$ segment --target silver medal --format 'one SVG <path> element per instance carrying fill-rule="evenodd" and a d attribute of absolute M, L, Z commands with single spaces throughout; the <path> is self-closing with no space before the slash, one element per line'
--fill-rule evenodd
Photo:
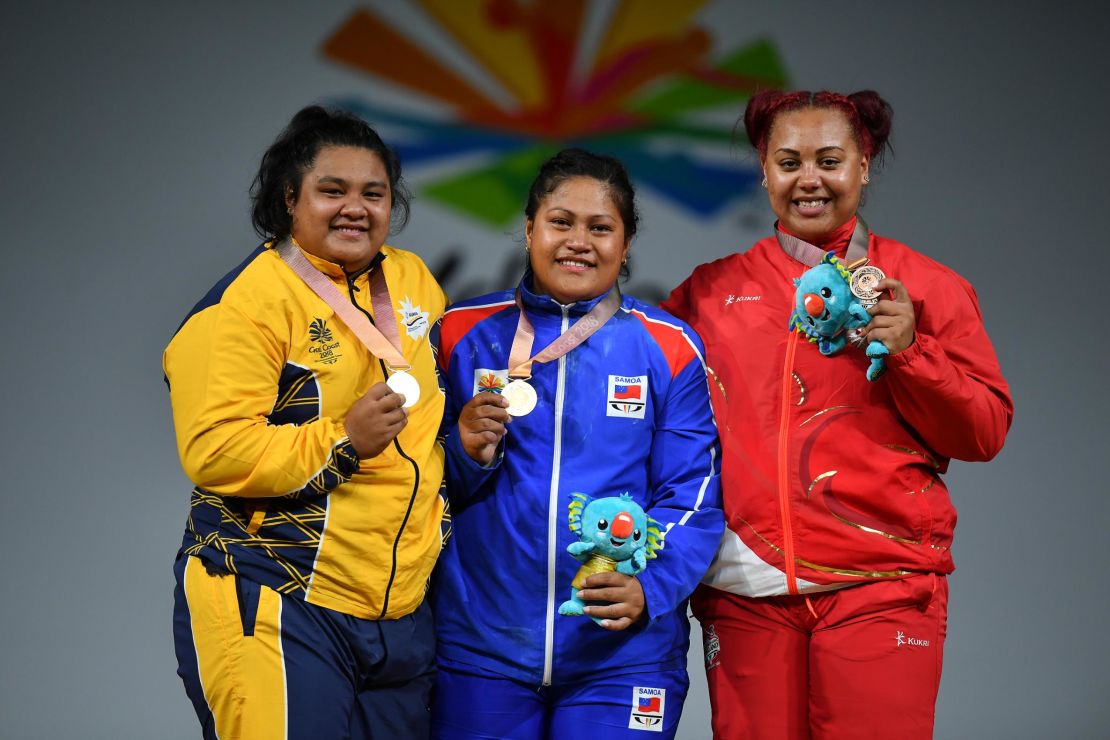
<path fill-rule="evenodd" d="M 514 379 L 503 388 L 500 394 L 509 401 L 508 413 L 513 416 L 523 416 L 528 414 L 536 407 L 538 400 L 536 392 L 532 386 L 524 380 Z"/>
<path fill-rule="evenodd" d="M 420 397 L 421 392 L 418 381 L 411 375 L 404 371 L 397 371 L 386 380 L 386 383 L 391 390 L 406 397 L 402 408 L 407 408 L 416 404 Z"/>
<path fill-rule="evenodd" d="M 879 301 L 880 292 L 876 288 L 877 284 L 886 277 L 882 270 L 872 265 L 865 265 L 851 273 L 850 284 L 850 290 L 860 301 L 864 306 L 873 306 Z"/>

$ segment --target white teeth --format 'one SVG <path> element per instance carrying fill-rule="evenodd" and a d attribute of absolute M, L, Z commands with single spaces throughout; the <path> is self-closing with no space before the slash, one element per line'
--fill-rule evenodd
<path fill-rule="evenodd" d="M 558 260 L 559 264 L 576 267 L 590 267 L 587 263 L 574 260 Z"/>
<path fill-rule="evenodd" d="M 799 207 L 804 208 L 815 208 L 823 206 L 827 201 L 823 200 L 813 200 L 809 201 L 797 201 Z"/>

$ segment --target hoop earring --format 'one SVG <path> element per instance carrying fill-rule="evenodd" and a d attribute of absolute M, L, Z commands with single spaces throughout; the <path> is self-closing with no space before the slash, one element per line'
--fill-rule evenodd
<path fill-rule="evenodd" d="M 866 185 L 870 183 L 870 178 L 868 174 L 864 174 L 862 181 L 864 185 Z"/>
<path fill-rule="evenodd" d="M 761 186 L 765 189 L 768 187 L 768 182 L 766 176 L 764 176 L 762 180 Z"/>

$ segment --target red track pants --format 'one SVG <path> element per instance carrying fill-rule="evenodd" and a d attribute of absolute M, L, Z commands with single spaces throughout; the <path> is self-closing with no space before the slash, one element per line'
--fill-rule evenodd
<path fill-rule="evenodd" d="M 876 582 L 819 594 L 752 599 L 701 586 L 692 599 L 693 610 L 703 629 L 714 738 L 726 740 L 813 740 L 881 738 L 926 739 L 932 736 L 935 702 L 940 681 L 946 625 L 948 588 L 945 577 L 927 574 L 899 580 Z"/>

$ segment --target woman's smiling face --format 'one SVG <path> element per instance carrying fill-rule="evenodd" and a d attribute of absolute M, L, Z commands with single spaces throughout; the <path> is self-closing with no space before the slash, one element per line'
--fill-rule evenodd
<path fill-rule="evenodd" d="M 822 108 L 803 108 L 779 113 L 772 124 L 763 165 L 770 204 L 781 224 L 789 233 L 811 242 L 817 242 L 853 217 L 857 211 L 869 165 L 867 158 L 862 155 L 846 117 L 839 110 Z"/>
<path fill-rule="evenodd" d="M 605 293 L 615 285 L 629 248 L 629 240 L 625 235 L 625 226 L 608 187 L 592 177 L 577 176 L 566 179 L 540 201 L 534 219 L 526 221 L 526 240 L 529 250 L 535 292 L 550 296 L 563 305 L 595 298 Z"/>
<path fill-rule="evenodd" d="M 381 158 L 372 150 L 351 146 L 328 146 L 320 149 L 310 170 L 305 173 L 296 199 L 287 193 L 287 204 L 292 210 L 292 236 L 306 252 L 342 266 L 347 273 L 355 273 L 367 267 L 380 250 L 389 232 L 392 200 L 389 178 Z"/>

